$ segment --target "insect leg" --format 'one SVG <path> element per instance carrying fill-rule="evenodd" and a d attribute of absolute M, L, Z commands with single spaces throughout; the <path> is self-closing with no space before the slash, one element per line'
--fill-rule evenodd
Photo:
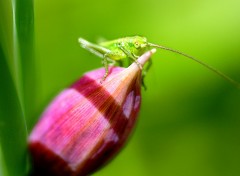
<path fill-rule="evenodd" d="M 104 54 L 109 53 L 107 52 L 112 52 L 108 49 L 103 47 L 92 43 L 87 41 L 88 40 L 82 39 L 84 38 L 79 38 L 78 40 L 81 46 L 82 47 L 87 50 L 101 58 L 104 58 Z"/>
<path fill-rule="evenodd" d="M 110 50 L 102 46 L 97 45 L 89 42 L 86 40 L 82 38 L 78 38 L 80 39 L 78 40 L 81 46 L 87 50 L 101 58 L 102 58 L 102 63 L 105 68 L 105 73 L 100 82 L 102 83 L 106 78 L 107 77 L 109 72 L 108 69 L 108 61 L 111 61 L 113 65 L 114 63 L 115 65 L 114 60 L 113 60 L 108 57 L 111 52 Z"/>
<path fill-rule="evenodd" d="M 150 58 L 147 64 L 146 68 L 143 69 L 142 76 L 144 78 L 151 67 L 152 66 L 152 62 L 151 58 Z"/>
<path fill-rule="evenodd" d="M 129 51 L 119 44 L 118 47 L 130 58 L 137 64 L 140 69 L 142 69 L 142 65 L 137 61 L 138 57 L 138 56 L 133 55 L 133 53 L 129 52 Z"/>
<path fill-rule="evenodd" d="M 107 58 L 107 54 L 104 54 L 104 57 L 102 59 L 102 63 L 105 69 L 105 73 L 103 77 L 102 76 L 102 80 L 99 82 L 101 83 L 105 80 L 108 75 L 109 71 L 108 68 L 108 64 L 107 60 L 108 62 Z"/>
<path fill-rule="evenodd" d="M 111 59 L 107 57 L 107 61 L 110 63 L 108 65 L 112 66 L 116 64 L 116 61 Z"/>
<path fill-rule="evenodd" d="M 147 64 L 146 68 L 143 69 L 142 75 L 142 79 L 141 82 L 142 80 L 142 85 L 146 91 L 147 88 L 145 84 L 144 80 L 148 71 L 151 67 L 152 66 L 152 62 L 151 58 L 150 58 Z"/>
<path fill-rule="evenodd" d="M 148 72 L 150 69 L 152 65 L 152 59 L 150 58 L 145 69 L 144 68 L 145 71 L 145 75 L 147 71 Z"/>

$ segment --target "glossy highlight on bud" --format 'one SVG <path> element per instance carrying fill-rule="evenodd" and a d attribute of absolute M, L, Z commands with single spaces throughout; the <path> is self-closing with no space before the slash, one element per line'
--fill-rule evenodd
<path fill-rule="evenodd" d="M 127 68 L 115 67 L 110 67 L 108 76 L 102 84 L 100 82 L 105 71 L 104 68 L 98 69 L 87 73 L 71 86 L 60 93 L 50 104 L 42 115 L 29 137 L 29 148 L 33 164 L 33 175 L 45 175 L 58 176 L 62 175 L 75 176 L 84 176 L 92 173 L 105 164 L 122 148 L 129 136 L 134 126 L 140 109 L 141 99 L 141 71 L 135 62 Z M 146 53 L 137 60 L 143 66 L 155 50 Z"/>

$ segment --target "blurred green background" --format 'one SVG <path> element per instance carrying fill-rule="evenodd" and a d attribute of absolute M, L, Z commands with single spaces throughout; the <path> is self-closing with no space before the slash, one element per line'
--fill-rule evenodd
<path fill-rule="evenodd" d="M 196 57 L 217 68 L 235 79 L 240 80 L 240 0 L 185 0 L 181 1 L 173 0 L 140 0 L 90 1 L 70 0 L 66 1 L 58 0 L 35 0 L 36 57 L 38 76 L 38 100 L 40 106 L 44 105 L 58 92 L 80 77 L 85 72 L 102 66 L 100 59 L 79 47 L 77 40 L 79 36 L 93 42 L 102 37 L 110 40 L 126 36 L 137 35 L 146 36 L 151 42 L 177 49 Z M 146 78 L 147 91 L 142 90 L 142 106 L 137 127 L 127 146 L 111 163 L 94 175 L 99 176 L 113 175 L 117 176 L 128 175 L 136 175 L 140 176 L 153 175 L 176 176 L 236 176 L 240 174 L 240 91 L 213 73 L 188 59 L 166 51 L 159 50 L 153 57 L 153 66 Z"/>
<path fill-rule="evenodd" d="M 126 36 L 139 35 L 146 36 L 150 42 L 177 49 L 198 58 L 220 70 L 240 82 L 240 0 L 234 0 L 150 0 L 117 0 L 113 1 L 105 0 L 100 1 L 62 0 L 35 0 L 34 4 L 35 24 L 35 71 L 36 79 L 34 83 L 36 90 L 34 95 L 36 102 L 32 117 L 27 119 L 28 129 L 31 129 L 44 109 L 52 98 L 59 92 L 81 76 L 85 72 L 102 66 L 100 59 L 81 48 L 77 41 L 79 36 L 93 42 L 100 38 L 113 39 Z M 127 145 L 117 157 L 108 165 L 93 175 L 98 176 L 133 176 L 161 175 L 168 176 L 240 176 L 240 90 L 200 65 L 186 58 L 167 51 L 159 50 L 153 57 L 153 66 L 147 75 L 145 82 L 148 88 L 146 91 L 142 90 L 142 106 L 137 127 Z M 29 71 L 29 75 L 33 74 Z"/>

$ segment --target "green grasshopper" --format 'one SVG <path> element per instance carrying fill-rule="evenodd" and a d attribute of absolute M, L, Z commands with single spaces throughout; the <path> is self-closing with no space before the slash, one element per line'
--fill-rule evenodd
<path fill-rule="evenodd" d="M 117 62 L 121 65 L 123 60 L 125 59 L 129 59 L 136 63 L 139 67 L 141 69 L 142 69 L 142 65 L 137 61 L 138 57 L 140 56 L 147 51 L 152 47 L 160 48 L 161 49 L 170 51 L 184 56 L 202 65 L 217 74 L 237 87 L 240 88 L 240 83 L 239 83 L 221 72 L 205 63 L 191 56 L 176 50 L 155 44 L 148 42 L 146 38 L 145 37 L 137 36 L 132 36 L 134 37 L 129 37 L 121 38 L 114 40 L 103 42 L 96 44 L 91 43 L 86 40 L 82 38 L 79 38 L 78 40 L 81 46 L 87 50 L 101 58 L 102 58 L 102 64 L 104 65 L 105 69 L 105 73 L 103 77 L 101 82 L 105 80 L 108 75 L 109 72 L 108 67 L 110 61 L 113 65 Z M 149 69 L 151 65 L 151 58 L 148 65 L 144 71 L 144 76 L 146 73 Z"/>

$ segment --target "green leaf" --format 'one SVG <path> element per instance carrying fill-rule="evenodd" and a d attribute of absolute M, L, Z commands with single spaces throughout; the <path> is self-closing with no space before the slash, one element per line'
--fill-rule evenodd
<path fill-rule="evenodd" d="M 35 84 L 34 49 L 34 17 L 33 0 L 0 0 L 0 86 L 0 150 L 0 167 L 2 170 L 0 174 L 9 176 L 26 175 L 27 169 L 27 161 L 26 157 L 27 152 L 26 148 L 27 136 L 27 119 L 29 122 L 34 111 L 35 93 Z"/>
<path fill-rule="evenodd" d="M 21 71 L 21 76 L 22 82 L 21 82 L 24 105 L 25 116 L 27 124 L 31 124 L 31 118 L 34 114 L 36 102 L 36 97 L 35 99 L 36 91 L 35 93 L 36 87 L 35 61 L 34 58 L 34 7 L 33 0 L 13 0 L 13 11 L 15 11 L 14 21 L 15 23 L 14 25 L 16 33 L 16 38 L 15 43 L 17 54 L 18 59 L 20 64 L 19 66 Z"/>
<path fill-rule="evenodd" d="M 23 113 L 14 83 L 7 65 L 6 58 L 1 45 L 0 46 L 0 76 L 1 74 L 0 80 L 1 84 L 0 89 L 0 138 L 2 153 L 2 157 L 0 157 L 4 160 L 0 162 L 3 166 L 0 168 L 7 168 L 2 173 L 8 173 L 8 176 L 22 175 L 26 174 L 26 139 L 27 135 L 25 122 Z"/>
<path fill-rule="evenodd" d="M 0 171 L 0 175 L 2 176 L 6 175 L 4 176 L 8 175 L 6 172 L 5 163 L 2 162 L 4 161 L 3 157 L 1 145 L 0 146 L 0 164 L 1 168 Z"/>

